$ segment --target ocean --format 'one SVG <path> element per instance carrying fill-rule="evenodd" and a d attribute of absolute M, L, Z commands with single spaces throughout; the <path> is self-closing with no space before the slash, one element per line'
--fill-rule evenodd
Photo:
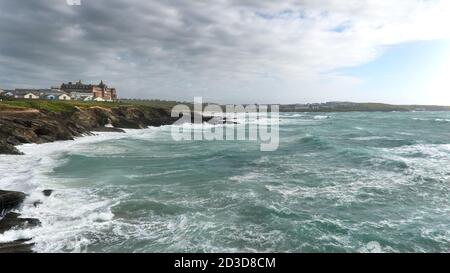
<path fill-rule="evenodd" d="M 252 141 L 174 141 L 171 137 L 171 126 L 126 131 L 127 133 L 103 133 L 67 141 L 39 145 L 31 144 L 19 146 L 25 156 L 0 155 L 0 189 L 25 191 L 29 196 L 20 212 L 23 216 L 41 219 L 42 226 L 34 229 L 8 231 L 0 236 L 0 243 L 22 238 L 33 238 L 36 252 L 450 252 L 450 112 L 413 112 L 367 113 L 280 113 L 280 142 L 278 151 L 260 152 L 260 143 Z M 43 189 L 55 190 L 49 198 L 42 195 Z M 33 206 L 37 200 L 43 201 L 41 205 Z"/>

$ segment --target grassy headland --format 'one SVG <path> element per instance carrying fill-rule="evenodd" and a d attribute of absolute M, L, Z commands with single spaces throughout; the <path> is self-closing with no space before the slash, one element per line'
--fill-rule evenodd
<path fill-rule="evenodd" d="M 181 103 L 187 105 L 192 109 L 192 102 L 183 102 L 159 100 L 140 100 L 124 99 L 114 102 L 103 102 L 63 101 L 36 100 L 22 99 L 3 99 L 0 103 L 0 111 L 17 111 L 31 109 L 41 110 L 49 112 L 61 113 L 62 112 L 74 112 L 78 108 L 86 109 L 95 106 L 110 109 L 120 107 L 133 107 L 145 110 L 158 109 L 163 109 L 170 112 L 174 106 Z M 450 106 L 424 105 L 397 105 L 378 103 L 364 103 L 342 102 L 330 102 L 326 103 L 306 105 L 298 104 L 292 104 L 280 105 L 280 112 L 353 112 L 357 111 L 366 112 L 386 112 L 397 111 L 401 112 L 414 111 L 450 111 Z M 225 112 L 225 107 L 222 108 Z"/>
<path fill-rule="evenodd" d="M 117 102 L 94 102 L 72 101 L 60 101 L 40 100 L 18 99 L 11 99 L 0 101 L 0 111 L 5 110 L 13 111 L 21 110 L 34 109 L 57 113 L 64 112 L 74 112 L 77 108 L 88 108 L 96 106 L 106 108 L 110 108 L 131 106 L 144 109 L 153 108 L 163 109 L 169 111 L 180 102 L 172 101 L 150 100 L 121 100 Z"/>

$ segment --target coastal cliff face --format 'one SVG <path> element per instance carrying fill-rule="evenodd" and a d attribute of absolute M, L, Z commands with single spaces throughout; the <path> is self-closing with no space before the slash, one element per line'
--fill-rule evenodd
<path fill-rule="evenodd" d="M 123 131 L 119 128 L 141 129 L 150 126 L 159 126 L 172 124 L 179 118 L 172 118 L 169 111 L 161 108 L 132 106 L 121 106 L 109 108 L 94 106 L 92 107 L 75 107 L 70 111 L 53 112 L 34 109 L 24 109 L 0 110 L 0 154 L 20 154 L 19 150 L 14 146 L 27 143 L 43 143 L 61 140 L 71 140 L 75 137 L 90 134 L 94 131 Z M 11 211 L 19 208 L 26 197 L 25 193 L 0 190 L 0 234 L 14 228 L 30 228 L 41 225 L 38 219 L 21 218 L 19 214 Z M 30 243 L 30 238 L 7 243 L 0 243 L 0 253 L 27 253 L 32 252 L 33 243 Z M 42 193 L 46 196 L 51 195 L 51 190 L 47 190 Z"/>
<path fill-rule="evenodd" d="M 115 128 L 121 128 L 138 129 L 150 126 L 159 126 L 171 124 L 179 118 L 172 118 L 168 110 L 157 108 L 144 108 L 129 106 L 121 106 L 112 108 L 96 107 L 82 108 L 76 107 L 74 111 L 66 112 L 51 112 L 33 109 L 16 111 L 0 111 L 0 154 L 17 154 L 21 153 L 13 146 L 28 143 L 42 143 L 51 142 L 59 140 L 70 140 L 78 136 L 89 134 L 93 131 L 112 130 L 119 130 Z M 114 128 L 107 128 L 106 127 L 110 123 Z"/>

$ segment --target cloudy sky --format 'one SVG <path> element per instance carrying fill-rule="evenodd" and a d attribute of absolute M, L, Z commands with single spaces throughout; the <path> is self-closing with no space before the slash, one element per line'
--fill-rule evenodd
<path fill-rule="evenodd" d="M 450 0 L 300 0 L 296 1 L 228 0 L 204 1 L 184 0 L 81 0 L 81 6 L 67 5 L 72 0 L 0 0 L 0 88 L 33 87 L 43 88 L 70 81 L 98 82 L 102 80 L 118 88 L 120 97 L 173 99 L 192 101 L 194 96 L 203 96 L 204 100 L 228 103 L 298 103 L 336 100 L 405 103 L 450 104 L 450 80 L 447 75 L 450 70 Z"/>

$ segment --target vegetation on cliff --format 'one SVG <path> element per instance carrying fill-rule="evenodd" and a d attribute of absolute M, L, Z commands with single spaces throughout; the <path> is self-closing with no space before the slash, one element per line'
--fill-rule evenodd
<path fill-rule="evenodd" d="M 170 114 L 171 103 L 163 102 L 165 103 L 155 102 L 153 105 L 117 103 L 94 103 L 72 102 L 54 102 L 48 101 L 15 100 L 0 102 L 0 154 L 17 154 L 20 152 L 13 146 L 25 143 L 41 143 L 50 142 L 58 140 L 70 140 L 78 136 L 89 134 L 93 131 L 104 130 L 106 125 L 111 125 L 115 128 L 129 128 L 136 129 L 145 128 L 149 126 L 158 126 L 171 124 L 178 118 L 172 118 Z"/>
<path fill-rule="evenodd" d="M 34 109 L 52 112 L 74 112 L 78 108 L 89 108 L 95 106 L 106 108 L 125 107 L 135 107 L 148 110 L 154 108 L 164 109 L 168 111 L 180 102 L 172 101 L 148 100 L 121 100 L 117 102 L 94 102 L 72 101 L 62 101 L 40 100 L 14 99 L 5 99 L 0 102 L 0 111 L 11 110 L 17 110 Z"/>

